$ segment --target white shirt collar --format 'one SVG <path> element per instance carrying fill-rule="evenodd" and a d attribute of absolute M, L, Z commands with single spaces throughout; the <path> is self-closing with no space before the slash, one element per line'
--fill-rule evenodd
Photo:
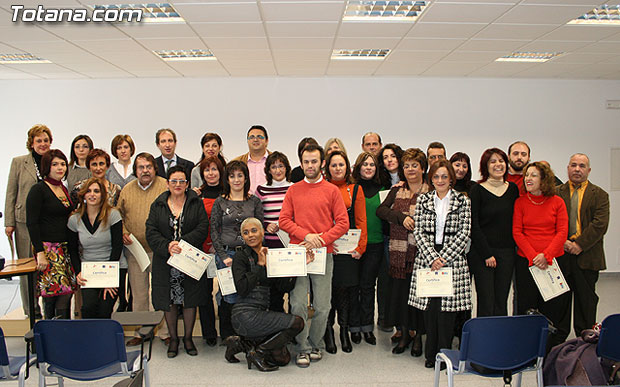
<path fill-rule="evenodd" d="M 142 186 L 138 180 L 137 182 L 138 186 L 144 191 L 148 190 L 153 184 L 155 180 L 154 178 L 149 185 L 145 187 Z"/>
<path fill-rule="evenodd" d="M 319 178 L 316 182 L 312 183 L 305 177 L 304 176 L 304 181 L 310 184 L 315 184 L 320 183 L 323 179 L 322 173 Z"/>

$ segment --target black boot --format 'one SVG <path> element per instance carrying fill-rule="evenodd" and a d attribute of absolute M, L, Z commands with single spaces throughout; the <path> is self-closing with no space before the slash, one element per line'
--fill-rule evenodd
<path fill-rule="evenodd" d="M 351 335 L 351 341 L 356 344 L 362 343 L 361 342 L 362 337 L 361 332 L 351 332 L 350 337 Z"/>
<path fill-rule="evenodd" d="M 352 352 L 352 346 L 349 335 L 348 327 L 341 327 L 340 330 L 340 339 L 341 343 L 342 351 L 348 353 Z"/>
<path fill-rule="evenodd" d="M 328 326 L 325 333 L 324 338 L 327 353 L 333 354 L 337 353 L 337 347 L 335 341 L 334 330 L 332 326 Z"/>
<path fill-rule="evenodd" d="M 221 345 L 227 347 L 225 354 L 226 360 L 230 363 L 237 363 L 241 361 L 235 357 L 235 354 L 242 352 L 248 353 L 250 349 L 242 340 L 239 336 L 229 336 L 223 341 Z"/>
<path fill-rule="evenodd" d="M 413 342 L 411 350 L 411 355 L 415 357 L 417 357 L 421 356 L 423 351 L 422 348 L 422 337 L 421 333 L 417 332 L 413 340 Z"/>
<path fill-rule="evenodd" d="M 255 351 L 251 351 L 246 354 L 246 358 L 249 370 L 253 364 L 259 371 L 264 372 L 276 371 L 280 367 L 268 364 L 265 358 L 264 353 L 258 351 L 258 349 Z"/>

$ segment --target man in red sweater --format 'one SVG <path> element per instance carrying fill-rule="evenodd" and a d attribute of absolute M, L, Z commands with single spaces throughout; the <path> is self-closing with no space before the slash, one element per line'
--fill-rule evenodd
<path fill-rule="evenodd" d="M 301 333 L 296 337 L 298 354 L 295 363 L 302 368 L 308 367 L 311 361 L 320 361 L 325 345 L 323 339 L 331 303 L 331 289 L 333 266 L 333 242 L 347 232 L 349 225 L 346 207 L 337 187 L 323 179 L 321 172 L 324 162 L 324 151 L 319 145 L 309 144 L 302 151 L 300 161 L 305 176 L 303 180 L 291 186 L 285 196 L 279 220 L 279 227 L 290 235 L 290 243 L 303 245 L 307 248 L 327 247 L 325 275 L 310 274 L 306 277 L 298 277 L 294 289 L 290 293 L 291 313 L 303 318 L 305 326 Z M 312 324 L 308 326 L 307 304 L 310 282 L 312 282 L 314 314 Z"/>

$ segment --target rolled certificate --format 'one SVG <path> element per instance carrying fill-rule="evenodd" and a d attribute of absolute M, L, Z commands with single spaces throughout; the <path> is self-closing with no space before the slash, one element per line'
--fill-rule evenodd
<path fill-rule="evenodd" d="M 130 233 L 130 238 L 133 242 L 129 245 L 125 245 L 124 248 L 128 250 L 131 255 L 135 258 L 142 272 L 146 270 L 151 263 L 147 253 L 134 235 Z"/>
<path fill-rule="evenodd" d="M 303 248 L 282 248 L 268 249 L 268 252 L 266 256 L 266 261 L 267 277 L 293 277 L 306 276 L 306 249 L 302 247 Z"/>
<path fill-rule="evenodd" d="M 81 262 L 81 275 L 84 280 L 86 280 L 86 284 L 81 288 L 115 288 L 119 286 L 119 262 Z"/>

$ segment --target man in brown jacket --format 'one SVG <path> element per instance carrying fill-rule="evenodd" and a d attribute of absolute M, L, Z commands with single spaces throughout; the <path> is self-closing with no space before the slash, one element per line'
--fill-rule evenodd
<path fill-rule="evenodd" d="M 559 195 L 565 202 L 569 217 L 569 236 L 564 245 L 564 249 L 569 260 L 569 273 L 565 273 L 574 296 L 574 327 L 576 335 L 580 335 L 583 329 L 592 328 L 596 320 L 598 298 L 595 287 L 599 276 L 599 271 L 606 269 L 603 237 L 607 230 L 609 221 L 609 197 L 607 192 L 587 180 L 591 170 L 588 155 L 578 153 L 571 156 L 567 169 L 569 181 L 559 186 L 557 191 Z"/>

